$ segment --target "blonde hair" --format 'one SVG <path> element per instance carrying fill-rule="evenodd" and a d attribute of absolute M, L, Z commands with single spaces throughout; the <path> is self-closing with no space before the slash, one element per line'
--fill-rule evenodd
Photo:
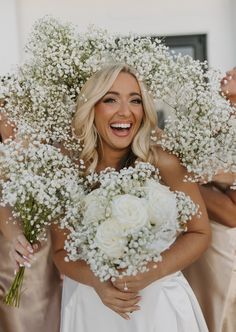
<path fill-rule="evenodd" d="M 131 150 L 136 157 L 140 160 L 154 164 L 157 162 L 157 157 L 154 149 L 151 143 L 150 136 L 152 130 L 156 130 L 157 124 L 157 115 L 153 99 L 149 94 L 145 85 L 143 82 L 138 80 L 135 70 L 126 65 L 118 64 L 112 64 L 105 67 L 101 70 L 95 73 L 84 85 L 78 98 L 77 107 L 73 122 L 73 131 L 83 144 L 83 149 L 80 156 L 84 161 L 86 166 L 87 171 L 95 170 L 98 162 L 97 142 L 99 138 L 94 122 L 94 107 L 99 100 L 107 93 L 120 73 L 128 73 L 136 79 L 140 87 L 143 105 L 144 113 L 143 119 L 139 130 L 134 138 L 131 146 Z"/>

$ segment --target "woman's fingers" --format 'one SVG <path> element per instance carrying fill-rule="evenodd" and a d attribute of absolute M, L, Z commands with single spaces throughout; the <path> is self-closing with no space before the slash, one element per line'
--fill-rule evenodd
<path fill-rule="evenodd" d="M 13 262 L 14 268 L 14 274 L 16 274 L 19 270 L 19 265 L 16 260 L 15 261 L 14 254 L 15 253 L 12 249 L 9 254 L 10 254 L 10 257 Z"/>
<path fill-rule="evenodd" d="M 39 242 L 38 242 L 33 245 L 31 245 L 29 241 L 27 241 L 26 237 L 22 233 L 18 235 L 17 236 L 13 242 L 13 247 L 10 254 L 12 259 L 13 259 L 15 267 L 15 273 L 19 270 L 19 266 L 22 266 L 30 268 L 31 266 L 31 262 L 36 259 L 35 258 L 33 254 L 35 252 L 39 251 L 39 250 L 41 246 Z"/>
<path fill-rule="evenodd" d="M 28 252 L 32 254 L 34 251 L 32 247 L 32 246 L 28 240 L 27 242 L 26 236 L 25 238 L 24 234 L 21 234 L 17 236 L 17 240 Z"/>
<path fill-rule="evenodd" d="M 36 253 L 41 249 L 41 243 L 38 241 L 36 241 L 32 246 L 33 248 L 33 252 Z"/>
<path fill-rule="evenodd" d="M 30 268 L 31 266 L 31 264 L 20 254 L 16 251 L 14 250 L 11 255 L 14 261 L 20 266 L 24 266 Z"/>
<path fill-rule="evenodd" d="M 114 307 L 110 307 L 110 309 L 112 309 L 114 311 L 123 318 L 127 320 L 131 319 L 130 318 L 128 314 L 126 313 L 122 313 L 118 311 L 120 310 L 118 310 Z"/>
<path fill-rule="evenodd" d="M 27 260 L 30 260 L 28 259 L 32 258 L 32 254 L 30 253 L 29 252 L 21 243 L 17 241 L 14 247 L 15 251 L 17 252 L 23 257 Z"/>
<path fill-rule="evenodd" d="M 134 300 L 126 301 L 127 300 L 122 300 L 118 298 L 111 298 L 109 302 L 113 305 L 117 307 L 118 308 L 126 310 L 135 307 L 138 302 L 140 301 L 140 297 Z"/>

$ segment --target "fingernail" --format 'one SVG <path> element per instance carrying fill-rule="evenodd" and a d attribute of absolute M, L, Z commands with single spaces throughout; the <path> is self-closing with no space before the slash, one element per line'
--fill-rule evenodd
<path fill-rule="evenodd" d="M 28 246 L 27 249 L 30 253 L 33 253 L 33 251 L 32 247 Z"/>
<path fill-rule="evenodd" d="M 25 265 L 20 263 L 19 266 L 21 267 L 25 267 L 23 266 Z"/>
<path fill-rule="evenodd" d="M 22 257 L 26 260 L 28 260 L 28 257 L 27 257 L 23 255 Z"/>
<path fill-rule="evenodd" d="M 24 262 L 24 266 L 28 267 L 29 269 L 31 266 L 31 264 L 27 262 Z"/>
<path fill-rule="evenodd" d="M 14 270 L 14 275 L 18 274 L 17 273 L 17 270 Z"/>
<path fill-rule="evenodd" d="M 33 246 L 36 251 L 38 248 L 38 244 L 34 244 Z"/>

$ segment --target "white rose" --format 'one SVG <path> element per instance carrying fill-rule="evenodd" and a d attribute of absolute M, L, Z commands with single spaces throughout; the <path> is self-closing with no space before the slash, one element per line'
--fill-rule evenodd
<path fill-rule="evenodd" d="M 177 212 L 176 199 L 174 193 L 170 191 L 168 187 L 163 185 L 152 179 L 146 181 L 146 189 L 147 197 L 146 195 L 148 206 L 148 211 L 151 224 L 155 225 L 158 228 L 165 225 L 175 229 L 177 225 Z"/>
<path fill-rule="evenodd" d="M 142 199 L 128 194 L 117 196 L 113 199 L 111 209 L 112 217 L 116 219 L 118 223 L 120 223 L 125 231 L 129 233 L 134 233 L 138 232 L 141 228 L 147 224 L 149 220 L 146 201 Z"/>
<path fill-rule="evenodd" d="M 96 236 L 95 238 L 97 246 L 105 253 L 108 257 L 117 259 L 122 257 L 127 243 L 127 239 L 125 237 L 121 226 L 116 220 L 112 219 L 108 219 L 102 223 L 98 226 Z"/>
<path fill-rule="evenodd" d="M 85 224 L 88 223 L 93 223 L 105 218 L 105 204 L 104 200 L 102 196 L 99 196 L 99 194 L 95 189 L 94 191 L 85 196 L 82 202 L 82 203 L 84 207 L 84 217 L 83 219 Z"/>

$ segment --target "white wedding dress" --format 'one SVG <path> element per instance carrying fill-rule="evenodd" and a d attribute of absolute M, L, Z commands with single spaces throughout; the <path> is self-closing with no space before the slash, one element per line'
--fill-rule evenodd
<path fill-rule="evenodd" d="M 130 320 L 126 320 L 121 317 L 103 304 L 93 288 L 74 281 L 69 278 L 65 277 L 63 285 L 63 291 L 61 315 L 61 332 L 207 332 L 208 330 L 198 303 L 192 290 L 181 272 L 179 272 L 161 279 L 153 283 L 141 291 L 141 300 L 139 303 L 142 309 L 130 315 Z"/>

